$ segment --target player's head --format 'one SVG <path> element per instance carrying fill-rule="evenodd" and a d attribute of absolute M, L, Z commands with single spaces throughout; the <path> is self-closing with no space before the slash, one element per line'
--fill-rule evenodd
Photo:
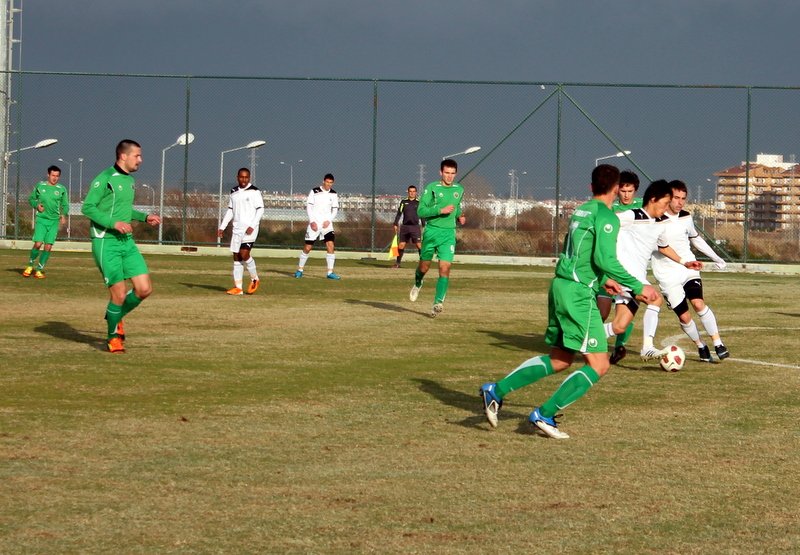
<path fill-rule="evenodd" d="M 411 185 L 407 188 L 408 198 L 413 199 L 417 198 L 417 188 L 415 185 Z"/>
<path fill-rule="evenodd" d="M 326 190 L 330 190 L 332 187 L 335 181 L 333 174 L 329 173 L 326 173 L 323 179 L 323 186 Z"/>
<path fill-rule="evenodd" d="M 442 182 L 446 185 L 450 185 L 454 182 L 458 169 L 457 162 L 452 159 L 443 159 L 440 164 L 440 173 Z"/>
<path fill-rule="evenodd" d="M 632 203 L 636 192 L 638 190 L 640 182 L 638 175 L 634 172 L 630 170 L 624 170 L 620 172 L 619 187 L 618 195 L 620 204 L 624 205 L 628 205 Z"/>
<path fill-rule="evenodd" d="M 133 140 L 126 139 L 119 142 L 116 148 L 116 156 L 117 164 L 124 172 L 131 173 L 137 171 L 142 163 L 142 154 L 140 144 Z"/>
<path fill-rule="evenodd" d="M 48 178 L 48 183 L 54 185 L 58 183 L 61 174 L 61 170 L 58 166 L 52 165 L 47 168 Z"/>
<path fill-rule="evenodd" d="M 661 217 L 667 209 L 672 198 L 672 189 L 670 185 L 667 181 L 662 179 L 652 182 L 645 191 L 643 198 L 643 207 L 651 217 L 656 218 Z"/>
<path fill-rule="evenodd" d="M 669 183 L 672 190 L 672 199 L 669 205 L 669 212 L 673 214 L 678 214 L 684 207 L 686 203 L 688 195 L 688 189 L 685 183 L 679 180 L 674 180 Z"/>
<path fill-rule="evenodd" d="M 620 172 L 616 166 L 609 164 L 600 164 L 593 169 L 591 176 L 591 189 L 594 196 L 604 195 L 610 192 L 615 191 L 619 184 Z"/>
<path fill-rule="evenodd" d="M 245 188 L 250 182 L 251 173 L 249 169 L 245 167 L 243 167 L 238 170 L 237 175 L 237 181 L 240 188 Z"/>

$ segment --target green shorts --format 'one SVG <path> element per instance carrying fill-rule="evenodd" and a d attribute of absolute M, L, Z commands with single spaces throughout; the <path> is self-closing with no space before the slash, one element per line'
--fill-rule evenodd
<path fill-rule="evenodd" d="M 45 244 L 54 244 L 56 239 L 60 224 L 59 218 L 54 220 L 42 218 L 36 218 L 34 227 L 33 242 L 41 242 Z"/>
<path fill-rule="evenodd" d="M 545 334 L 545 340 L 548 345 L 574 352 L 589 353 L 607 352 L 608 345 L 602 320 L 596 302 L 596 293 L 586 285 L 561 278 L 554 278 L 550 287 L 548 301 L 549 322 Z"/>
<path fill-rule="evenodd" d="M 454 258 L 456 242 L 456 234 L 455 229 L 443 229 L 431 227 L 426 227 L 423 232 L 422 243 L 422 247 L 419 256 L 420 260 L 425 261 L 432 261 L 435 253 L 440 261 L 452 262 Z"/>
<path fill-rule="evenodd" d="M 107 236 L 100 239 L 96 238 L 92 239 L 92 252 L 96 264 L 104 278 L 104 283 L 108 287 L 126 279 L 149 273 L 145 260 L 139 251 L 132 236 L 128 235 L 120 236 Z"/>

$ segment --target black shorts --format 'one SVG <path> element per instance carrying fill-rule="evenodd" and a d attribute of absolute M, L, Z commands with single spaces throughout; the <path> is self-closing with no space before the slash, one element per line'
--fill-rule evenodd
<path fill-rule="evenodd" d="M 335 242 L 335 232 L 332 231 L 327 233 L 321 238 L 325 242 Z M 316 240 L 312 240 L 306 239 L 305 242 L 306 245 L 311 245 L 315 244 Z"/>
<path fill-rule="evenodd" d="M 402 243 L 406 243 L 410 242 L 416 244 L 420 243 L 421 239 L 421 226 L 401 225 L 398 235 L 398 242 Z"/>

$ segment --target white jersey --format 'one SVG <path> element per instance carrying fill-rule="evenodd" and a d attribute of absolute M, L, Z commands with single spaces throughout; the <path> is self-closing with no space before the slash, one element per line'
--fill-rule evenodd
<path fill-rule="evenodd" d="M 653 219 L 642 207 L 617 213 L 620 223 L 620 229 L 617 241 L 617 257 L 625 269 L 640 281 L 647 284 L 647 267 L 653 253 L 660 246 L 667 246 L 665 234 L 666 229 L 665 222 L 660 219 Z"/>
<path fill-rule="evenodd" d="M 338 196 L 337 192 L 332 188 L 328 190 L 321 186 L 312 189 L 309 194 L 307 200 L 307 212 L 309 220 L 309 225 L 307 229 L 306 240 L 315 240 L 333 231 L 333 223 L 339 210 Z M 317 231 L 312 230 L 310 223 L 316 223 Z M 326 221 L 328 226 L 323 227 Z"/>
<path fill-rule="evenodd" d="M 232 220 L 233 222 L 232 234 L 242 242 L 255 242 L 258 232 L 259 226 L 264 210 L 264 203 L 261 191 L 251 184 L 244 187 L 236 187 L 231 190 L 228 208 L 218 229 L 224 230 Z M 252 234 L 246 234 L 247 228 L 253 228 Z"/>
<path fill-rule="evenodd" d="M 677 214 L 665 213 L 666 237 L 668 243 L 684 261 L 692 261 L 697 260 L 690 246 L 694 246 L 714 261 L 719 266 L 724 267 L 725 263 L 711 248 L 699 234 L 694 225 L 692 215 L 687 211 L 682 210 Z M 652 265 L 653 272 L 662 289 L 672 285 L 682 285 L 692 279 L 700 278 L 699 271 L 690 269 L 668 258 L 659 252 L 653 254 Z"/>

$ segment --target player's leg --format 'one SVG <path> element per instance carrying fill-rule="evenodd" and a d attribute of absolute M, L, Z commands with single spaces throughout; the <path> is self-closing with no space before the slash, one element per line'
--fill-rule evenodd
<path fill-rule="evenodd" d="M 332 231 L 328 233 L 324 237 L 326 248 L 326 257 L 327 273 L 326 278 L 334 280 L 338 280 L 342 278 L 339 275 L 335 273 L 334 269 L 335 265 L 335 233 Z"/>
<path fill-rule="evenodd" d="M 431 317 L 436 317 L 443 309 L 443 304 L 446 297 L 449 286 L 449 280 L 452 264 L 454 257 L 456 241 L 455 230 L 444 230 L 447 232 L 442 234 L 441 240 L 436 243 L 436 254 L 438 258 L 438 272 L 439 276 L 437 280 L 434 302 L 431 314 Z"/>
<path fill-rule="evenodd" d="M 318 236 L 318 232 L 314 231 L 308 226 L 306 233 L 304 246 L 299 257 L 298 268 L 294 275 L 295 278 L 299 278 L 303 277 L 304 268 L 309 257 L 309 255 Z"/>
<path fill-rule="evenodd" d="M 107 328 L 108 351 L 113 353 L 124 352 L 124 347 L 119 335 L 118 327 L 123 317 L 123 305 L 127 294 L 123 266 L 123 257 L 120 242 L 111 237 L 107 239 L 92 239 L 92 252 L 94 260 L 102 275 L 109 292 L 109 301 L 106 308 L 105 317 Z"/>
<path fill-rule="evenodd" d="M 239 252 L 239 256 L 243 267 L 247 269 L 248 274 L 250 278 L 250 283 L 247 290 L 247 294 L 252 294 L 257 291 L 259 284 L 259 277 L 257 271 L 256 263 L 251 253 L 253 242 L 242 243 Z"/>
<path fill-rule="evenodd" d="M 711 338 L 718 357 L 722 360 L 730 356 L 730 352 L 724 344 L 721 338 L 715 314 L 711 309 L 704 301 L 702 283 L 701 279 L 695 279 L 686 283 L 684 287 L 687 297 L 700 318 L 704 328 Z"/>
<path fill-rule="evenodd" d="M 698 350 L 698 355 L 701 361 L 710 362 L 711 358 L 709 349 L 700 336 L 699 331 L 689 311 L 689 302 L 682 284 L 661 285 L 662 294 L 668 305 L 678 317 L 681 328 L 684 332 L 695 344 Z"/>
<path fill-rule="evenodd" d="M 422 244 L 422 248 L 420 251 L 420 259 L 417 267 L 415 271 L 414 284 L 411 289 L 409 295 L 411 302 L 416 301 L 420 290 L 423 284 L 424 278 L 430 268 L 435 251 L 436 244 L 434 232 L 426 230 L 425 239 Z"/>
<path fill-rule="evenodd" d="M 406 241 L 407 232 L 402 224 L 399 229 L 398 240 L 398 249 L 396 259 L 394 266 L 395 268 L 399 268 L 401 264 L 405 249 L 407 245 L 407 239 Z"/>
<path fill-rule="evenodd" d="M 29 254 L 29 260 L 27 265 L 23 272 L 23 277 L 29 277 L 34 271 L 34 267 L 40 254 L 41 250 L 46 234 L 45 220 L 37 218 L 34 224 L 33 242 L 33 246 Z"/>

